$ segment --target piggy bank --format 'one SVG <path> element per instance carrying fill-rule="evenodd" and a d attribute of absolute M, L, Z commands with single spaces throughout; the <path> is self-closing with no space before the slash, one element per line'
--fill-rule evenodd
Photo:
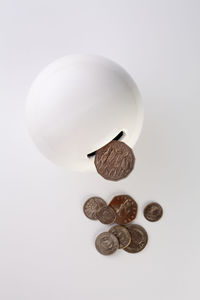
<path fill-rule="evenodd" d="M 57 164 L 72 170 L 96 170 L 93 161 L 95 153 L 97 150 L 114 139 L 123 141 L 128 145 L 133 148 L 140 134 L 143 121 L 143 108 L 139 91 L 134 81 L 131 77 L 121 66 L 107 58 L 95 55 L 70 55 L 65 57 L 58 59 L 46 67 L 37 77 L 33 83 L 29 91 L 26 109 L 26 116 L 29 132 L 34 142 L 41 153 L 51 161 Z"/>

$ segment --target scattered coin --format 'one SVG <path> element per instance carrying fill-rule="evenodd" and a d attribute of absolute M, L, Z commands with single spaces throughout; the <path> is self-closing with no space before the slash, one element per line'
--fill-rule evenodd
<path fill-rule="evenodd" d="M 109 143 L 103 147 L 96 151 L 95 160 L 94 162 L 98 173 L 103 177 L 108 180 L 116 181 L 124 178 L 128 176 L 129 174 L 133 169 L 135 161 L 135 158 L 132 150 L 129 146 L 124 143 L 120 141 L 119 141 L 114 140 Z"/>
<path fill-rule="evenodd" d="M 144 211 L 144 215 L 147 220 L 153 222 L 157 221 L 161 218 L 163 213 L 163 209 L 162 209 L 161 205 L 155 202 L 153 202 L 149 204 L 145 207 Z"/>
<path fill-rule="evenodd" d="M 148 235 L 146 231 L 142 226 L 135 224 L 127 224 L 136 218 L 137 212 L 137 204 L 135 200 L 128 195 L 116 195 L 111 201 L 109 205 L 100 197 L 92 197 L 87 200 L 84 205 L 83 210 L 87 217 L 93 220 L 97 219 L 104 224 L 111 224 L 115 222 L 120 225 L 116 225 L 110 228 L 108 232 L 104 232 L 98 235 L 95 242 L 96 249 L 103 255 L 108 255 L 114 252 L 118 249 L 123 249 L 127 252 L 131 253 L 135 253 L 139 252 L 144 249 L 148 241 Z M 157 202 L 152 202 L 146 206 L 143 212 L 146 219 L 152 222 L 159 220 L 162 217 L 163 211 L 162 207 Z"/>
<path fill-rule="evenodd" d="M 101 208 L 97 213 L 97 217 L 100 222 L 104 224 L 110 224 L 114 223 L 115 219 L 116 219 L 116 215 L 114 209 L 112 207 L 108 206 L 105 206 Z"/>
<path fill-rule="evenodd" d="M 133 198 L 132 198 L 128 195 L 116 195 L 111 201 L 109 205 L 110 206 L 114 209 L 116 214 L 116 218 L 115 222 L 122 225 L 130 222 L 136 218 L 137 212 L 137 204 Z"/>
<path fill-rule="evenodd" d="M 97 220 L 97 213 L 102 207 L 107 206 L 107 204 L 102 198 L 98 197 L 90 197 L 85 203 L 83 207 L 84 214 L 90 219 L 95 220 Z"/>
<path fill-rule="evenodd" d="M 110 228 L 109 232 L 115 235 L 117 238 L 119 242 L 119 248 L 121 249 L 126 247 L 130 244 L 131 240 L 131 236 L 128 230 L 128 229 L 123 226 L 117 225 L 116 225 L 111 228 Z"/>
<path fill-rule="evenodd" d="M 136 253 L 144 249 L 146 245 L 148 240 L 148 236 L 146 231 L 142 226 L 134 224 L 130 224 L 126 226 L 126 227 L 131 235 L 131 241 L 129 245 L 125 248 L 123 249 L 127 252 L 132 253 Z"/>
<path fill-rule="evenodd" d="M 113 253 L 119 248 L 119 244 L 118 240 L 115 235 L 109 232 L 104 232 L 100 234 L 99 234 L 96 239 L 95 244 L 96 248 L 101 254 L 105 255 L 109 255 Z"/>

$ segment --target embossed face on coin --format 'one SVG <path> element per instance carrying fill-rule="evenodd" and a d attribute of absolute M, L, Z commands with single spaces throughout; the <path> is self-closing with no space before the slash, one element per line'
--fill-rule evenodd
<path fill-rule="evenodd" d="M 113 253 L 119 248 L 119 244 L 118 240 L 115 235 L 109 232 L 104 232 L 100 234 L 99 234 L 96 239 L 95 244 L 96 248 L 101 254 L 105 255 L 109 255 Z"/>
<path fill-rule="evenodd" d="M 83 207 L 84 214 L 90 219 L 95 220 L 97 220 L 97 213 L 102 207 L 107 206 L 107 204 L 102 198 L 98 197 L 90 197 L 85 203 Z"/>
<path fill-rule="evenodd" d="M 136 253 L 144 249 L 148 241 L 148 236 L 146 231 L 142 226 L 134 224 L 128 224 L 130 225 L 126 225 L 126 227 L 128 230 L 131 236 L 131 241 L 130 243 L 124 250 L 130 253 Z"/>
<path fill-rule="evenodd" d="M 129 174 L 133 169 L 135 161 L 135 158 L 132 149 L 124 143 L 119 141 L 114 140 L 109 143 L 103 147 L 98 150 L 97 151 L 95 157 L 95 165 L 98 173 L 106 179 L 110 180 L 115 181 L 119 180 L 128 176 Z"/>
<path fill-rule="evenodd" d="M 118 224 L 122 224 L 120 225 L 126 224 L 134 220 L 137 214 L 137 204 L 133 198 L 132 198 L 128 195 L 118 195 L 113 198 L 109 205 L 110 206 L 114 209 L 116 214 L 116 218 L 115 222 Z"/>
<path fill-rule="evenodd" d="M 116 215 L 114 209 L 112 207 L 108 206 L 105 206 L 101 208 L 97 213 L 97 217 L 100 222 L 104 224 L 110 224 L 114 223 L 115 219 L 116 219 Z"/>
<path fill-rule="evenodd" d="M 115 235 L 117 238 L 119 242 L 119 248 L 121 249 L 126 247 L 130 244 L 131 240 L 131 236 L 128 230 L 128 229 L 123 226 L 117 225 L 116 225 L 111 228 L 110 228 L 109 232 Z"/>
<path fill-rule="evenodd" d="M 157 221 L 162 217 L 163 211 L 162 207 L 160 206 L 161 205 L 155 202 L 153 202 L 149 204 L 145 207 L 144 211 L 144 215 L 147 220 L 153 222 Z"/>

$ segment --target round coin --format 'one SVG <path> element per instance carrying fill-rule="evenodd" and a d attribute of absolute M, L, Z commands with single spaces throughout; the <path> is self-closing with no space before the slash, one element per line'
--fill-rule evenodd
<path fill-rule="evenodd" d="M 116 181 L 124 178 L 128 176 L 129 174 L 133 169 L 135 161 L 135 158 L 132 150 L 129 146 L 124 143 L 120 141 L 119 141 L 114 140 L 109 143 L 103 147 L 96 151 L 95 160 L 94 162 L 98 173 L 106 179 L 109 180 Z"/>
<path fill-rule="evenodd" d="M 148 241 L 148 236 L 146 231 L 142 226 L 134 224 L 129 224 L 131 225 L 127 225 L 126 227 L 128 230 L 131 236 L 131 241 L 129 245 L 125 248 L 123 249 L 127 252 L 132 253 L 136 253 L 144 249 Z"/>
<path fill-rule="evenodd" d="M 109 232 L 104 232 L 100 234 L 99 234 L 96 239 L 95 244 L 96 248 L 101 254 L 105 255 L 109 255 L 113 253 L 119 248 L 119 244 L 118 240 L 115 235 Z"/>
<path fill-rule="evenodd" d="M 163 213 L 163 209 L 162 209 L 161 205 L 155 202 L 153 202 L 149 204 L 145 207 L 144 211 L 144 215 L 147 220 L 153 222 L 157 221 L 161 218 Z"/>
<path fill-rule="evenodd" d="M 90 219 L 95 220 L 97 220 L 97 213 L 102 207 L 107 206 L 107 204 L 102 198 L 98 197 L 90 197 L 85 203 L 83 207 L 84 214 Z"/>
<path fill-rule="evenodd" d="M 116 218 L 115 222 L 122 225 L 130 222 L 136 218 L 137 212 L 137 204 L 135 200 L 128 195 L 116 195 L 111 201 L 109 205 L 110 206 L 114 209 L 116 214 Z"/>
<path fill-rule="evenodd" d="M 116 215 L 114 209 L 112 207 L 108 206 L 105 206 L 101 208 L 97 213 L 97 217 L 100 222 L 104 224 L 110 224 L 114 223 L 115 219 L 116 219 Z"/>
<path fill-rule="evenodd" d="M 117 225 L 116 225 L 111 228 L 110 228 L 109 232 L 115 235 L 117 238 L 119 242 L 119 248 L 121 249 L 126 247 L 130 244 L 131 240 L 131 236 L 128 230 L 128 229 L 123 226 Z"/>

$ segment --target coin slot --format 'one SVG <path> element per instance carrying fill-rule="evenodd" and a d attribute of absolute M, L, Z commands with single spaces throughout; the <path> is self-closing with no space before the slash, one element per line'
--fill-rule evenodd
<path fill-rule="evenodd" d="M 123 131 L 121 131 L 117 134 L 118 135 L 111 140 L 119 140 L 124 134 L 125 136 L 125 132 Z M 95 155 L 97 150 L 99 149 L 96 150 L 88 154 L 87 155 L 88 159 L 89 158 Z"/>

